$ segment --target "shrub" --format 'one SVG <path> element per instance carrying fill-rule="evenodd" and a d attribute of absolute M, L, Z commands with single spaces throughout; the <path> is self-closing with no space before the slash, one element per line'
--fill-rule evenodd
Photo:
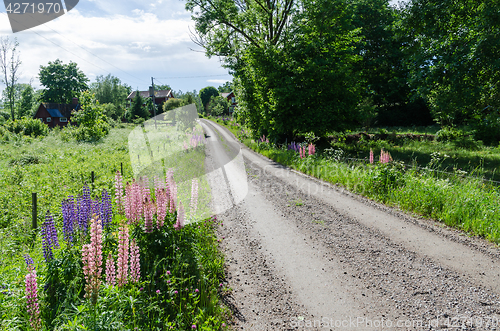
<path fill-rule="evenodd" d="M 49 131 L 49 127 L 40 121 L 41 120 L 30 118 L 24 118 L 14 121 L 10 120 L 5 122 L 4 125 L 5 129 L 12 133 L 25 135 L 35 137 L 48 135 Z"/>

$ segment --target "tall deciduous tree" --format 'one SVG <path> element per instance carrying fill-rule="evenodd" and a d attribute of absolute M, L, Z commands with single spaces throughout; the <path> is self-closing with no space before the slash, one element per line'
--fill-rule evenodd
<path fill-rule="evenodd" d="M 58 59 L 53 62 L 49 62 L 47 66 L 40 66 L 39 78 L 40 82 L 45 88 L 42 92 L 42 101 L 55 103 L 70 104 L 73 97 L 78 97 L 79 93 L 88 89 L 87 83 L 90 82 L 83 72 L 78 68 L 76 63 L 72 62 L 64 65 L 61 60 Z"/>
<path fill-rule="evenodd" d="M 31 85 L 27 85 L 22 91 L 19 103 L 18 112 L 20 117 L 26 116 L 27 117 L 32 115 L 32 111 L 35 101 L 35 96 L 33 87 Z"/>
<path fill-rule="evenodd" d="M 140 96 L 140 92 L 137 90 L 134 98 L 132 102 L 132 105 L 127 114 L 127 119 L 131 122 L 135 120 L 139 120 L 142 119 L 147 120 L 150 116 L 149 111 L 143 106 L 144 102 L 144 99 Z"/>
<path fill-rule="evenodd" d="M 443 125 L 452 125 L 462 123 L 487 107 L 500 108 L 500 57 L 500 44 L 497 39 L 500 34 L 500 4 L 499 0 L 457 1 L 423 0 L 412 0 L 405 9 L 405 18 L 403 26 L 406 34 L 414 36 L 408 48 L 412 51 L 408 61 L 411 67 L 410 81 L 415 89 L 428 100 L 435 119 Z"/>
<path fill-rule="evenodd" d="M 105 77 L 101 75 L 96 77 L 96 81 L 90 85 L 90 91 L 95 94 L 96 99 L 99 100 L 100 104 L 111 103 L 117 106 L 124 106 L 127 98 L 131 91 L 131 87 L 125 84 L 121 83 L 120 79 L 109 74 Z"/>
<path fill-rule="evenodd" d="M 238 118 L 245 120 L 256 133 L 282 138 L 302 132 L 313 131 L 318 134 L 347 127 L 357 122 L 359 118 L 356 108 L 359 97 L 359 79 L 352 65 L 361 59 L 356 53 L 356 46 L 360 39 L 358 30 L 352 28 L 351 15 L 347 1 L 339 0 L 277 0 L 273 1 L 251 0 L 245 2 L 225 0 L 188 0 L 186 8 L 192 11 L 197 33 L 196 41 L 204 47 L 208 56 L 217 55 L 223 57 L 225 66 L 231 70 L 236 78 L 236 94 L 238 98 Z"/>
<path fill-rule="evenodd" d="M 216 88 L 212 86 L 207 86 L 209 87 L 202 88 L 199 93 L 200 98 L 205 109 L 206 111 L 207 109 L 208 104 L 210 101 L 212 96 L 214 96 L 214 97 L 219 95 L 219 93 Z"/>
<path fill-rule="evenodd" d="M 0 37 L 0 69 L 2 73 L 1 81 L 6 85 L 6 89 L 7 99 L 11 114 L 13 120 L 15 120 L 15 113 L 14 109 L 15 103 L 15 93 L 14 86 L 16 85 L 18 78 L 18 72 L 21 62 L 19 55 L 17 51 L 18 43 L 16 38 L 13 42 L 7 37 Z"/>

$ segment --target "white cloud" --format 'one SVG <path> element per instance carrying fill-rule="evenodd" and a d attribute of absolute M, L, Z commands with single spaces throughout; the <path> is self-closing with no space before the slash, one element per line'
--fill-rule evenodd
<path fill-rule="evenodd" d="M 230 80 L 227 79 L 210 79 L 206 81 L 212 83 L 223 84 L 225 83 Z"/>
<path fill-rule="evenodd" d="M 162 18 L 155 14 L 146 12 L 142 9 L 129 10 L 129 15 L 114 14 L 103 17 L 88 17 L 76 8 L 57 19 L 46 24 L 12 35 L 6 15 L 0 15 L 0 31 L 9 31 L 11 38 L 17 37 L 20 45 L 19 49 L 22 62 L 20 82 L 28 82 L 31 78 L 35 78 L 34 85 L 38 87 L 37 77 L 40 65 L 44 65 L 59 58 L 65 63 L 72 61 L 77 63 L 80 69 L 92 80 L 98 75 L 111 73 L 134 88 L 138 87 L 145 90 L 150 83 L 150 77 L 169 77 L 211 75 L 223 74 L 227 71 L 221 67 L 217 59 L 207 59 L 203 53 L 193 52 L 188 49 L 196 47 L 189 37 L 189 27 L 193 30 L 193 23 L 189 17 L 182 17 L 181 12 L 177 18 Z M 204 87 L 203 80 L 183 80 L 173 80 L 165 79 L 165 83 L 171 84 L 176 90 L 198 90 Z M 165 6 L 172 1 L 157 1 L 158 5 Z"/>

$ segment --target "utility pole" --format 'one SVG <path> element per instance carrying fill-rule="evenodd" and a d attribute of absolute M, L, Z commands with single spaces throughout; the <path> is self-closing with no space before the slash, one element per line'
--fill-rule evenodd
<path fill-rule="evenodd" d="M 156 111 L 155 96 L 155 92 L 154 79 L 155 78 L 151 77 L 152 84 L 150 88 L 150 96 L 152 97 L 152 101 L 154 112 L 155 125 L 155 129 L 157 129 L 156 116 Z"/>

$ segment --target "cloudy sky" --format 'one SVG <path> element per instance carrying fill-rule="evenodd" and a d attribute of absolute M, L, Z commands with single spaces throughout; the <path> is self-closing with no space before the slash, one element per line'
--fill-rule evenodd
<path fill-rule="evenodd" d="M 175 90 L 189 91 L 197 90 L 210 85 L 216 87 L 233 78 L 222 68 L 218 58 L 208 59 L 199 47 L 190 40 L 190 30 L 195 31 L 189 14 L 185 9 L 185 0 L 81 0 L 76 7 L 61 17 L 39 26 L 13 34 L 3 6 L 0 11 L 0 35 L 18 39 L 22 63 L 19 83 L 26 83 L 32 81 L 35 88 L 40 87 L 37 77 L 40 65 L 47 65 L 49 61 L 60 59 L 65 63 L 75 61 L 91 81 L 95 81 L 95 76 L 111 74 L 119 78 L 134 89 L 147 90 L 151 82 L 151 77 L 155 77 L 155 84 L 168 84 Z"/>
<path fill-rule="evenodd" d="M 93 83 L 96 76 L 111 74 L 119 78 L 134 89 L 147 90 L 151 82 L 151 77 L 155 77 L 155 84 L 168 84 L 175 90 L 189 91 L 198 90 L 206 86 L 218 86 L 232 79 L 227 70 L 222 68 L 218 58 L 208 59 L 199 47 L 191 41 L 189 29 L 194 30 L 190 15 L 184 8 L 185 2 L 181 0 L 81 0 L 76 7 L 61 17 L 39 26 L 13 34 L 3 5 L 0 16 L 0 36 L 7 36 L 12 39 L 17 37 L 22 64 L 19 83 L 27 83 L 32 79 L 34 87 L 40 87 L 37 77 L 40 65 L 47 65 L 49 61 L 60 59 L 65 63 L 73 60 Z"/>

